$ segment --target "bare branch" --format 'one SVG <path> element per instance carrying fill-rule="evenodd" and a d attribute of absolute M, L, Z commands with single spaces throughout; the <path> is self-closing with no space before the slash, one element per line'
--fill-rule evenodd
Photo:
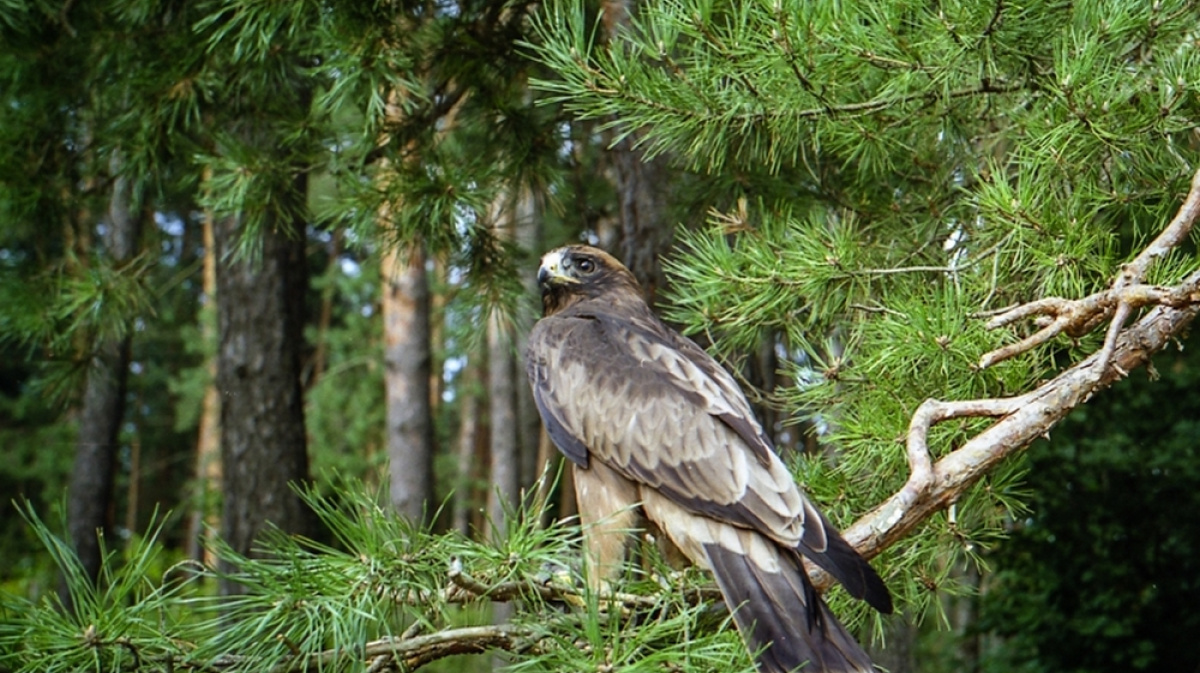
<path fill-rule="evenodd" d="M 1082 336 L 1110 317 L 1114 318 L 1106 334 L 1105 344 L 1101 351 L 1106 361 L 1115 347 L 1116 338 L 1133 309 L 1156 304 L 1178 307 L 1183 303 L 1194 303 L 1200 300 L 1193 292 L 1180 293 L 1180 288 L 1162 288 L 1143 285 L 1145 276 L 1154 262 L 1165 256 L 1187 238 L 1200 211 L 1200 169 L 1193 176 L 1188 195 L 1175 217 L 1159 235 L 1132 261 L 1124 266 L 1110 288 L 1078 300 L 1069 300 L 1053 297 L 1030 302 L 998 315 L 987 323 L 988 329 L 995 329 L 1032 316 L 1049 316 L 1053 319 L 1027 338 L 985 354 L 980 360 L 979 367 L 985 368 L 1034 348 L 1065 332 L 1072 337 Z"/>
<path fill-rule="evenodd" d="M 1200 169 L 1193 177 L 1189 193 L 1174 219 L 1133 261 L 1125 265 L 1109 289 L 1078 300 L 1046 298 L 1012 308 L 993 317 L 986 326 L 993 329 L 1032 317 L 1050 318 L 1038 332 L 1016 343 L 986 354 L 979 363 L 982 368 L 1031 349 L 1064 332 L 1078 337 L 1111 317 L 1102 349 L 1030 392 L 1014 398 L 944 402 L 930 399 L 922 404 L 911 419 L 906 446 L 910 475 L 903 488 L 845 530 L 844 537 L 868 559 L 905 536 L 931 515 L 954 504 L 965 492 L 999 462 L 1050 431 L 1055 424 L 1100 389 L 1124 377 L 1168 345 L 1200 312 L 1200 272 L 1193 273 L 1171 288 L 1143 284 L 1151 265 L 1185 240 L 1200 212 Z M 931 426 L 955 417 L 998 417 L 997 422 L 933 464 L 926 440 Z M 810 575 L 818 588 L 825 589 L 833 580 L 821 570 L 810 567 Z M 1135 309 L 1155 306 L 1128 329 L 1123 328 Z"/>
<path fill-rule="evenodd" d="M 518 652 L 536 651 L 538 635 L 534 627 L 510 624 L 454 628 L 414 637 L 387 637 L 366 643 L 357 655 L 370 662 L 368 670 L 386 670 L 391 667 L 410 672 L 434 660 L 458 654 L 475 654 L 495 650 Z M 296 673 L 309 670 L 320 670 L 349 656 L 353 650 L 344 646 L 304 656 L 298 656 L 276 665 L 262 668 L 270 673 Z M 203 667 L 207 670 L 221 671 L 244 665 L 249 661 L 246 657 L 225 655 Z M 176 667 L 189 668 L 187 663 L 173 662 Z"/>
<path fill-rule="evenodd" d="M 1106 387 L 1148 361 L 1153 354 L 1165 348 L 1200 312 L 1200 304 L 1174 301 L 1157 306 L 1113 340 L 1111 353 L 1097 352 L 1031 392 L 1015 398 L 956 402 L 927 401 L 919 408 L 910 425 L 908 452 L 912 476 L 901 490 L 845 530 L 844 537 L 868 559 L 905 536 L 932 514 L 949 506 L 999 462 L 1046 433 L 1074 407 L 1086 401 L 1098 388 Z M 928 429 L 938 422 L 964 416 L 998 416 L 1000 420 L 931 466 L 925 441 Z M 1158 296 L 1173 298 L 1196 297 L 1200 289 L 1200 271 Z M 823 573 L 810 569 L 810 575 L 819 588 L 826 588 L 833 580 Z"/>
<path fill-rule="evenodd" d="M 1125 267 L 1123 275 L 1118 279 L 1116 287 L 1141 283 L 1153 262 L 1165 256 L 1187 238 L 1200 211 L 1200 169 L 1193 177 L 1188 195 L 1172 222 L 1130 263 Z"/>

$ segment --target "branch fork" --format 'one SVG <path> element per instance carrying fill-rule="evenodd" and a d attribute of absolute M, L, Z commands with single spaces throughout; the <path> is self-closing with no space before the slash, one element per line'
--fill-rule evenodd
<path fill-rule="evenodd" d="M 1200 171 L 1195 172 L 1187 198 L 1172 221 L 1134 260 L 1124 266 L 1108 289 L 1078 300 L 1047 298 L 1021 305 L 993 317 L 986 326 L 993 329 L 1031 318 L 1043 320 L 1039 330 L 1029 337 L 984 355 L 979 364 L 982 369 L 1025 352 L 1063 333 L 1077 338 L 1109 320 L 1102 348 L 1027 394 L 1006 398 L 954 401 L 927 400 L 913 413 L 905 443 L 910 477 L 900 490 L 845 530 L 844 537 L 868 559 L 905 536 L 935 512 L 948 507 L 999 462 L 1045 434 L 1074 407 L 1086 401 L 1094 392 L 1125 376 L 1171 342 L 1200 312 L 1200 272 L 1192 273 L 1178 284 L 1167 288 L 1143 283 L 1150 266 L 1186 240 L 1200 211 Z M 934 462 L 927 445 L 928 430 L 938 423 L 962 417 L 993 417 L 997 421 L 955 450 Z M 823 590 L 833 579 L 818 569 L 810 569 L 810 578 Z M 1136 309 L 1150 308 L 1127 328 Z"/>

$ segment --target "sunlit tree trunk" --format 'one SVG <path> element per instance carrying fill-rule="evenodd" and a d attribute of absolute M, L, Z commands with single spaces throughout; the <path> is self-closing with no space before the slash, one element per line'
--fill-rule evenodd
<path fill-rule="evenodd" d="M 424 252 L 419 245 L 406 250 L 393 249 L 385 254 L 381 268 L 383 276 L 383 310 L 386 372 L 385 377 L 387 408 L 387 442 L 391 476 L 390 495 L 392 504 L 399 513 L 415 521 L 422 521 L 432 513 L 434 437 L 432 417 L 430 381 L 432 360 L 430 326 L 430 299 Z"/>
<path fill-rule="evenodd" d="M 67 502 L 68 532 L 87 576 L 95 580 L 101 563 L 98 535 L 109 528 L 114 517 L 113 504 L 114 472 L 120 427 L 125 412 L 125 398 L 130 352 L 130 337 L 118 338 L 97 343 L 91 357 L 79 418 L 79 431 Z M 109 259 L 118 267 L 136 255 L 141 226 L 140 212 L 132 207 L 132 184 L 122 173 L 120 153 L 114 151 L 111 160 L 112 185 L 103 239 Z"/>
<path fill-rule="evenodd" d="M 431 379 L 433 371 L 431 304 L 426 248 L 419 240 L 400 241 L 388 232 L 397 204 L 384 203 L 376 215 L 388 246 L 381 262 L 386 402 L 386 441 L 390 470 L 390 500 L 396 511 L 414 521 L 427 522 L 435 510 L 433 460 L 436 451 Z M 389 92 L 385 115 L 389 124 L 401 124 L 404 120 L 404 92 L 397 89 Z M 381 187 L 396 178 L 386 158 L 380 166 Z M 404 161 L 420 161 L 415 142 L 410 142 Z M 381 146 L 391 142 L 390 136 L 384 134 L 379 138 Z"/>
<path fill-rule="evenodd" d="M 311 535 L 316 531 L 312 514 L 288 484 L 307 482 L 309 474 L 301 377 L 301 362 L 303 342 L 304 298 L 307 282 L 303 223 L 283 220 L 264 227 L 257 244 L 261 253 L 253 258 L 234 253 L 241 223 L 239 217 L 225 216 L 214 221 L 217 263 L 218 360 L 216 384 L 221 396 L 220 424 L 223 498 L 222 537 L 236 552 L 250 553 L 255 538 L 271 524 L 285 532 Z M 238 591 L 235 583 L 223 581 L 222 593 Z M 295 192 L 304 194 L 304 177 L 300 178 Z"/>
<path fill-rule="evenodd" d="M 518 310 L 515 315 L 505 316 L 496 310 L 489 316 L 487 326 L 488 370 L 487 382 L 488 414 L 490 426 L 490 488 L 488 496 L 488 515 L 501 537 L 506 527 L 505 509 L 517 505 L 522 487 L 532 482 L 537 450 L 537 420 L 528 413 L 535 413 L 519 354 L 532 317 L 528 310 Z M 496 237 L 514 242 L 527 249 L 537 237 L 535 197 L 523 189 L 518 192 L 502 191 L 493 204 L 489 215 Z"/>
<path fill-rule="evenodd" d="M 509 526 L 507 512 L 517 505 L 521 483 L 521 465 L 518 436 L 518 405 L 516 379 L 518 361 L 515 350 L 515 336 L 511 323 L 506 323 L 498 312 L 493 312 L 487 322 L 488 373 L 487 382 L 488 415 L 489 419 L 490 486 L 487 499 L 487 514 L 495 539 L 503 539 Z M 496 624 L 508 622 L 514 613 L 510 603 L 498 603 L 494 605 L 492 617 Z M 492 659 L 492 671 L 500 671 L 510 664 L 506 656 L 497 653 Z"/>
<path fill-rule="evenodd" d="M 214 530 L 221 524 L 212 503 L 214 495 L 219 491 L 221 478 L 220 433 L 220 397 L 216 389 L 217 363 L 215 352 L 207 356 L 208 383 L 205 388 L 198 425 L 194 479 L 193 509 L 189 518 L 189 533 L 186 552 L 188 557 L 209 564 L 216 562 L 211 549 L 202 543 L 205 525 Z M 201 338 L 206 344 L 216 344 L 216 255 L 212 213 L 206 212 L 202 223 L 203 241 L 202 279 L 204 303 L 201 308 L 199 321 Z"/>

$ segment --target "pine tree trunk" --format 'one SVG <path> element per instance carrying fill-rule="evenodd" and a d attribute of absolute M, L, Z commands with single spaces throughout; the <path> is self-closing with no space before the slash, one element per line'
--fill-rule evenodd
<path fill-rule="evenodd" d="M 303 225 L 293 221 L 265 227 L 260 240 L 261 254 L 256 260 L 233 253 L 241 225 L 238 217 L 223 217 L 214 222 L 217 262 L 218 362 L 217 387 L 221 395 L 220 423 L 223 497 L 222 537 L 236 551 L 248 555 L 257 536 L 272 525 L 288 533 L 311 535 L 315 532 L 314 517 L 288 484 L 307 482 L 309 474 L 301 377 L 303 309 L 307 281 Z M 239 590 L 235 583 L 223 580 L 221 590 L 227 594 Z"/>
<path fill-rule="evenodd" d="M 645 298 L 653 306 L 665 284 L 660 260 L 661 256 L 671 247 L 674 233 L 666 221 L 657 190 L 663 189 L 667 177 L 662 157 L 647 161 L 643 158 L 641 152 L 634 148 L 635 139 L 631 137 L 622 140 L 610 150 L 615 168 L 616 185 L 619 202 L 619 216 L 621 227 L 620 257 L 641 284 Z"/>
<path fill-rule="evenodd" d="M 305 373 L 304 382 L 306 392 L 316 386 L 325 371 L 328 355 L 328 333 L 332 322 L 333 306 L 335 298 L 335 285 L 332 281 L 333 274 L 339 266 L 342 247 L 342 229 L 333 229 L 329 246 L 329 257 L 326 268 L 326 282 L 321 294 L 321 300 L 317 325 L 317 339 L 310 365 Z"/>
<path fill-rule="evenodd" d="M 210 508 L 213 494 L 219 491 L 222 476 L 220 450 L 220 397 L 216 389 L 217 360 L 214 354 L 209 356 L 206 365 L 209 381 L 205 389 L 198 426 L 194 475 L 194 508 L 189 518 L 189 533 L 186 548 L 187 557 L 210 565 L 216 561 L 210 549 L 203 544 L 203 532 L 206 524 L 215 530 L 221 524 Z M 203 224 L 203 292 L 206 300 L 200 311 L 201 337 L 206 344 L 215 344 L 217 340 L 215 315 L 216 307 L 216 249 L 212 212 L 205 212 Z"/>
<path fill-rule="evenodd" d="M 494 311 L 489 318 L 487 327 L 488 369 L 487 388 L 490 430 L 490 485 L 487 510 L 489 520 L 495 539 L 504 539 L 507 532 L 508 517 L 506 510 L 515 507 L 518 501 L 521 483 L 521 466 L 517 425 L 518 409 L 515 380 L 517 364 L 513 335 L 509 327 Z M 495 603 L 493 607 L 493 624 L 505 624 L 513 617 L 513 606 L 509 603 Z M 492 671 L 500 671 L 511 663 L 504 655 L 497 653 L 492 656 Z"/>
<path fill-rule="evenodd" d="M 540 440 L 542 435 L 542 423 L 533 397 L 532 390 L 526 379 L 524 355 L 528 336 L 536 317 L 528 307 L 533 305 L 532 298 L 538 296 L 535 268 L 520 268 L 519 272 L 528 302 L 521 302 L 516 318 L 515 351 L 516 362 L 515 369 L 516 407 L 518 450 L 521 462 L 520 486 L 529 489 L 541 475 L 546 465 L 539 457 Z M 522 190 L 515 205 L 513 233 L 517 244 L 530 260 L 538 260 L 542 251 L 542 201 L 539 195 L 526 188 Z"/>
<path fill-rule="evenodd" d="M 121 421 L 123 417 L 130 346 L 128 339 L 100 344 L 89 367 L 80 416 L 75 458 L 68 494 L 68 528 L 73 545 L 87 576 L 93 580 L 97 577 L 101 563 L 98 535 L 110 530 L 113 512 L 114 467 Z"/>
<path fill-rule="evenodd" d="M 919 670 L 916 659 L 919 631 L 916 621 L 903 615 L 898 615 L 886 619 L 884 623 L 884 645 L 873 643 L 867 643 L 868 653 L 876 666 L 891 673 L 915 673 Z"/>
<path fill-rule="evenodd" d="M 430 379 L 432 362 L 430 324 L 430 301 L 425 256 L 418 245 L 406 252 L 393 250 L 386 255 L 382 263 L 383 285 L 383 309 L 386 371 L 385 376 L 387 408 L 387 442 L 391 476 L 390 500 L 398 512 L 414 521 L 424 521 L 432 514 L 434 437 L 430 399 Z"/>
<path fill-rule="evenodd" d="M 97 577 L 101 563 L 98 535 L 110 528 L 114 514 L 114 470 L 120 427 L 124 414 L 128 366 L 130 358 L 130 337 L 98 343 L 91 358 L 80 416 L 75 459 L 68 492 L 67 512 L 68 532 L 87 576 L 93 580 Z M 135 257 L 141 226 L 140 214 L 132 209 L 132 187 L 128 178 L 121 175 L 120 153 L 114 152 L 110 164 L 113 177 L 105 239 L 108 254 L 115 266 Z M 65 604 L 69 605 L 63 584 L 59 589 Z"/>
<path fill-rule="evenodd" d="M 648 161 L 635 146 L 642 135 L 636 131 L 609 148 L 609 153 L 618 201 L 618 218 L 620 225 L 619 257 L 640 283 L 647 301 L 653 307 L 665 282 L 659 257 L 671 247 L 673 239 L 673 229 L 666 220 L 661 193 L 667 186 L 668 176 L 666 160 L 662 155 Z M 634 0 L 606 0 L 602 7 L 604 29 L 609 39 L 615 39 L 618 29 L 630 24 Z"/>
<path fill-rule="evenodd" d="M 482 363 L 475 353 L 467 355 L 466 363 L 457 383 L 459 407 L 459 425 L 457 437 L 457 476 L 453 504 L 452 528 L 463 535 L 469 537 L 473 512 L 476 508 L 475 485 L 480 477 L 479 462 L 475 458 L 477 439 L 482 427 L 479 417 L 480 400 L 476 390 Z"/>
<path fill-rule="evenodd" d="M 474 435 L 474 444 L 470 450 L 473 462 L 471 473 L 474 478 L 470 495 L 469 528 L 486 535 L 488 528 L 487 518 L 488 514 L 487 505 L 489 500 L 491 468 L 491 449 L 490 445 L 491 423 L 489 416 L 487 385 L 490 367 L 486 336 L 475 360 L 475 379 L 480 383 L 480 396 L 475 403 L 478 422 Z"/>
<path fill-rule="evenodd" d="M 503 539 L 506 529 L 506 508 L 514 507 L 518 501 L 520 485 L 520 460 L 517 437 L 516 360 L 512 335 L 498 315 L 494 314 L 489 318 L 487 328 L 488 362 L 487 392 L 490 433 L 490 485 L 487 510 L 491 525 L 495 527 L 497 536 Z"/>
<path fill-rule="evenodd" d="M 506 529 L 506 509 L 517 505 L 522 481 L 522 467 L 517 384 L 518 365 L 516 333 L 512 322 L 504 320 L 498 312 L 492 312 L 487 323 L 488 372 L 487 381 L 488 415 L 490 427 L 490 485 L 487 510 L 490 523 L 495 527 L 497 536 L 502 538 Z M 515 200 L 511 194 L 503 192 L 496 197 L 489 214 L 496 238 L 515 240 Z M 524 386 L 523 368 L 521 381 Z"/>

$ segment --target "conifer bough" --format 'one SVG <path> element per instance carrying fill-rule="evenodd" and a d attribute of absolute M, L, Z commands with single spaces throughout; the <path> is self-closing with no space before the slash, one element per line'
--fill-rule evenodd
<path fill-rule="evenodd" d="M 1028 393 L 1007 398 L 952 401 L 926 400 L 911 418 L 906 444 L 910 476 L 901 490 L 845 530 L 845 538 L 868 559 L 900 539 L 935 512 L 954 504 L 964 491 L 999 462 L 1045 434 L 1073 408 L 1143 364 L 1181 333 L 1200 310 L 1200 272 L 1193 272 L 1171 288 L 1143 284 L 1152 264 L 1186 241 L 1200 211 L 1200 169 L 1192 177 L 1190 191 L 1174 219 L 1131 263 L 1125 264 L 1108 289 L 1078 300 L 1044 299 L 1017 306 L 990 320 L 989 327 L 998 328 L 1032 316 L 1052 316 L 1052 321 L 1030 337 L 985 355 L 979 364 L 982 368 L 1035 347 L 1053 336 L 1078 326 L 1094 328 L 1107 319 L 1109 323 L 1102 349 Z M 965 417 L 994 417 L 1000 420 L 933 464 L 926 442 L 930 428 L 938 423 Z M 1124 327 L 1135 308 L 1154 307 L 1130 326 Z M 811 573 L 819 587 L 828 587 L 831 579 L 817 569 Z"/>

